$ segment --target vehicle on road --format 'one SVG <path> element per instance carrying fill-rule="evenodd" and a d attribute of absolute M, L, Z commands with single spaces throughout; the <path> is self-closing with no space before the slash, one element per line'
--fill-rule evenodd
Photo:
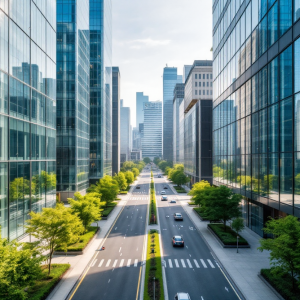
<path fill-rule="evenodd" d="M 176 300 L 191 300 L 191 299 L 188 293 L 180 292 L 176 294 L 174 298 Z"/>
<path fill-rule="evenodd" d="M 171 200 L 170 203 L 176 203 L 176 200 Z"/>
<path fill-rule="evenodd" d="M 164 189 L 168 189 L 167 185 L 166 187 L 165 185 Z"/>
<path fill-rule="evenodd" d="M 166 195 L 166 192 L 165 191 L 161 191 L 161 195 Z"/>
<path fill-rule="evenodd" d="M 184 247 L 184 241 L 182 237 L 180 236 L 173 236 L 172 241 L 173 247 L 179 246 L 180 247 Z"/>
<path fill-rule="evenodd" d="M 162 196 L 161 199 L 161 201 L 167 201 L 168 200 L 167 196 Z"/>
<path fill-rule="evenodd" d="M 174 213 L 174 220 L 179 220 L 183 221 L 183 215 L 182 217 L 181 213 Z"/>
<path fill-rule="evenodd" d="M 161 175 L 158 175 L 158 178 L 161 178 Z"/>
<path fill-rule="evenodd" d="M 140 189 L 140 186 L 136 186 L 136 189 Z"/>

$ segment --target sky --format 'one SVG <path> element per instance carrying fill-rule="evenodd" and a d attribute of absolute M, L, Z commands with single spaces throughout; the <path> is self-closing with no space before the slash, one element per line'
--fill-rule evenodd
<path fill-rule="evenodd" d="M 112 59 L 113 65 L 120 67 L 121 81 L 121 99 L 124 99 L 124 106 L 131 106 L 131 123 L 135 127 L 135 110 L 136 92 L 142 92 L 149 97 L 150 101 L 162 101 L 163 89 L 162 82 L 163 68 L 167 65 L 171 67 L 177 67 L 179 76 L 183 74 L 183 66 L 192 64 L 194 60 L 212 59 L 212 54 L 210 50 L 212 46 L 212 1 L 204 0 L 113 0 L 113 21 L 112 34 L 113 38 L 112 49 L 113 55 Z"/>

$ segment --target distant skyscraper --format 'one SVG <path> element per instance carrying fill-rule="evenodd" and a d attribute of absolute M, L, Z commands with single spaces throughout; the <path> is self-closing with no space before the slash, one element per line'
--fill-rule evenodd
<path fill-rule="evenodd" d="M 188 76 L 191 69 L 192 69 L 193 65 L 184 65 L 183 70 L 183 82 L 184 84 Z"/>
<path fill-rule="evenodd" d="M 65 201 L 77 191 L 84 191 L 88 186 L 89 152 L 90 112 L 89 89 L 89 78 L 90 64 L 89 60 L 90 48 L 89 23 L 89 5 L 88 1 L 84 0 L 69 1 L 65 0 L 58 0 L 57 3 L 57 190 L 60 194 L 63 201 Z"/>
<path fill-rule="evenodd" d="M 130 114 L 130 107 L 125 107 L 121 106 L 120 111 L 120 150 L 121 164 L 125 161 L 130 160 L 131 154 L 130 156 L 131 148 L 132 134 Z"/>
<path fill-rule="evenodd" d="M 90 41 L 91 45 L 90 62 L 90 127 L 90 178 L 91 184 L 108 173 L 109 176 L 112 172 L 112 34 L 111 30 L 112 24 L 112 0 L 89 0 L 90 6 Z"/>
<path fill-rule="evenodd" d="M 145 102 L 149 102 L 149 97 L 143 94 L 143 92 L 137 92 L 136 95 L 136 127 L 139 128 L 139 124 L 143 123 L 144 121 L 144 119 L 143 106 Z"/>
<path fill-rule="evenodd" d="M 155 157 L 162 157 L 162 102 L 159 101 L 155 102 L 148 102 L 144 103 L 144 133 L 142 141 L 142 157 L 148 157 L 152 159 Z"/>
<path fill-rule="evenodd" d="M 173 161 L 173 94 L 176 83 L 182 83 L 182 76 L 177 74 L 177 68 L 169 67 L 165 67 L 163 75 L 163 159 Z"/>
<path fill-rule="evenodd" d="M 112 70 L 112 173 L 113 175 L 119 172 L 120 168 L 120 76 L 119 67 L 113 67 Z"/>

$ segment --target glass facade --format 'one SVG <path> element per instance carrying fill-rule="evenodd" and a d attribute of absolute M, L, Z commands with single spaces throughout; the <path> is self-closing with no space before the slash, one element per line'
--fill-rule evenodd
<path fill-rule="evenodd" d="M 90 182 L 93 183 L 105 175 L 112 175 L 112 0 L 89 0 L 90 38 L 90 166 L 89 170 Z"/>
<path fill-rule="evenodd" d="M 241 1 L 237 0 L 226 1 L 216 0 L 213 4 L 213 30 L 214 68 L 213 73 L 214 87 L 213 162 L 214 183 L 218 185 L 223 184 L 230 186 L 245 197 L 243 206 L 246 225 L 262 236 L 262 226 L 269 216 L 288 214 L 300 216 L 299 167 L 299 112 L 299 90 L 300 62 L 299 49 L 300 45 L 299 16 L 299 1 L 285 0 L 270 1 L 264 0 Z"/>
<path fill-rule="evenodd" d="M 165 67 L 163 74 L 163 159 L 173 161 L 173 94 L 176 83 L 182 83 L 182 75 L 177 75 L 177 68 L 169 67 Z"/>
<path fill-rule="evenodd" d="M 149 96 L 144 95 L 144 93 L 142 92 L 136 92 L 136 127 L 139 128 L 139 124 L 145 123 L 144 122 L 144 115 L 143 110 L 144 104 L 145 102 L 149 102 Z"/>
<path fill-rule="evenodd" d="M 77 191 L 85 190 L 88 186 L 89 162 L 89 133 L 90 129 L 89 118 L 90 109 L 89 92 L 89 73 L 90 69 L 89 56 L 90 49 L 89 22 L 89 4 L 88 0 L 57 0 L 57 120 L 57 190 L 60 194 L 62 201 L 71 196 Z"/>
<path fill-rule="evenodd" d="M 0 1 L 0 143 L 0 218 L 1 236 L 10 240 L 18 238 L 25 233 L 25 223 L 29 216 L 30 211 L 40 212 L 43 207 L 54 207 L 56 200 L 56 153 L 55 149 L 56 139 L 55 121 L 56 115 L 56 26 L 56 4 L 54 0 L 41 1 L 33 0 L 22 1 Z"/>

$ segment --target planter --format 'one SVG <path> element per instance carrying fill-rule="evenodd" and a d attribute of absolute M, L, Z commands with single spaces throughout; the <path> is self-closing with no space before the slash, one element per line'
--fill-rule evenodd
<path fill-rule="evenodd" d="M 259 273 L 258 272 L 258 276 L 270 289 L 278 298 L 278 299 L 283 300 L 285 299 L 273 288 L 273 286 Z"/>
<path fill-rule="evenodd" d="M 203 219 L 196 210 L 193 209 L 194 213 L 197 215 L 200 220 L 204 222 L 208 222 L 210 220 Z"/>
<path fill-rule="evenodd" d="M 237 245 L 227 245 L 223 243 L 223 242 L 213 230 L 208 226 L 207 227 L 207 228 L 214 236 L 223 248 L 237 248 Z M 240 245 L 239 243 L 238 248 L 250 248 L 250 247 L 249 243 L 248 245 Z"/>

